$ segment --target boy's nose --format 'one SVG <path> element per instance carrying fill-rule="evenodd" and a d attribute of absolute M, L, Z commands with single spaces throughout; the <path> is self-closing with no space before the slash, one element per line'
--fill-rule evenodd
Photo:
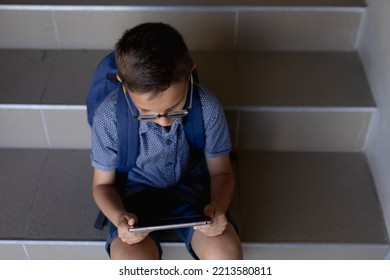
<path fill-rule="evenodd" d="M 164 126 L 168 126 L 172 123 L 171 122 L 170 118 L 165 117 L 161 117 L 154 122 L 158 123 L 161 126 L 166 127 Z"/>

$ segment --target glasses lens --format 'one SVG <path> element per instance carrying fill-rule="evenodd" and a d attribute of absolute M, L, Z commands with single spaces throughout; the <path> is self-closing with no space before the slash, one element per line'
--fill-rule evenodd
<path fill-rule="evenodd" d="M 186 116 L 188 113 L 188 111 L 186 110 L 181 110 L 179 111 L 173 111 L 168 113 L 167 116 L 168 117 L 174 118 L 178 118 Z"/>
<path fill-rule="evenodd" d="M 153 121 L 158 119 L 162 117 L 173 118 L 180 118 L 185 116 L 188 114 L 188 110 L 182 110 L 178 111 L 173 111 L 163 115 L 156 114 L 152 114 L 136 115 L 132 117 L 135 117 L 137 120 L 142 121 Z"/>
<path fill-rule="evenodd" d="M 159 115 L 155 114 L 157 115 L 153 115 L 152 114 L 148 115 L 139 115 L 135 117 L 140 121 L 151 121 L 155 120 L 159 118 Z"/>

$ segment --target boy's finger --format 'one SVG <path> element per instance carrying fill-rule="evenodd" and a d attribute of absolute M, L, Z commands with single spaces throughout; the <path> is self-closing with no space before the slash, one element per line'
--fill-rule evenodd
<path fill-rule="evenodd" d="M 207 205 L 204 211 L 204 213 L 205 215 L 211 218 L 214 218 L 215 210 L 215 206 L 211 205 Z"/>
<path fill-rule="evenodd" d="M 130 218 L 128 221 L 128 225 L 130 226 L 134 226 L 136 223 L 136 222 L 135 218 Z"/>
<path fill-rule="evenodd" d="M 134 226 L 136 224 L 136 220 L 135 218 L 128 215 L 125 215 L 124 218 L 127 222 L 128 225 L 130 226 Z"/>

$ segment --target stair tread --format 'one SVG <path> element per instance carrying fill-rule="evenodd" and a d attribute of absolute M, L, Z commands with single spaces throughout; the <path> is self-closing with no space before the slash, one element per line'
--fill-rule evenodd
<path fill-rule="evenodd" d="M 242 152 L 239 156 L 240 212 L 243 240 L 249 240 L 253 242 L 292 242 L 357 243 L 389 243 L 388 237 L 374 183 L 365 156 L 360 153 L 309 153 L 279 152 Z"/>
<path fill-rule="evenodd" d="M 238 171 L 236 196 L 232 206 L 232 214 L 238 223 L 243 243 L 331 243 L 388 244 L 389 242 L 372 179 L 364 157 L 360 154 L 328 153 L 250 153 L 240 152 L 236 166 Z M 45 150 L 23 149 L 0 149 L 0 173 L 2 193 L 0 200 L 0 222 L 9 226 L 0 228 L 0 239 L 25 240 L 53 240 L 100 241 L 105 239 L 105 231 L 94 230 L 93 225 L 97 212 L 91 193 L 91 170 L 88 150 Z M 176 241 L 174 237 L 165 241 Z"/>
<path fill-rule="evenodd" d="M 257 52 L 255 53 L 238 53 L 238 78 L 242 94 L 240 98 L 241 104 L 255 106 L 295 106 L 352 107 L 376 107 L 360 60 L 355 52 L 319 52 L 314 53 L 306 52 Z"/>
<path fill-rule="evenodd" d="M 355 52 L 217 52 L 193 52 L 193 57 L 197 62 L 202 84 L 216 93 L 224 105 L 243 108 L 264 107 L 366 107 L 372 108 L 376 106 L 358 56 Z M 0 50 L 0 57 L 3 62 L 0 66 L 0 104 L 41 104 L 64 105 L 84 105 L 89 86 L 94 69 L 100 60 L 109 51 L 53 50 L 48 51 L 40 50 Z M 23 77 L 22 84 L 9 77 Z"/>

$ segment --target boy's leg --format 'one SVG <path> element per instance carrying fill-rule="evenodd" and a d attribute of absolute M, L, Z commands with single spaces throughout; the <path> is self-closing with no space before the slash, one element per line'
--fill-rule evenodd
<path fill-rule="evenodd" d="M 116 260 L 157 260 L 160 258 L 160 254 L 159 249 L 153 238 L 147 236 L 144 240 L 136 244 L 132 245 L 125 243 L 118 237 L 113 240 L 110 246 L 111 259 Z"/>
<path fill-rule="evenodd" d="M 235 229 L 229 222 L 226 229 L 221 235 L 214 237 L 210 237 L 196 230 L 193 235 L 191 243 L 191 247 L 198 257 L 202 260 L 234 259 L 238 260 L 243 258 L 243 254 L 240 240 Z"/>
<path fill-rule="evenodd" d="M 143 260 L 147 259 L 156 260 L 161 259 L 162 251 L 159 243 L 158 232 L 152 232 L 142 241 L 134 245 L 130 245 L 122 241 L 118 236 L 117 228 L 110 222 L 109 227 L 109 235 L 106 244 L 106 249 L 111 259 L 125 259 L 129 260 L 134 259 Z M 136 214 L 139 221 L 157 218 L 156 215 L 165 213 L 164 206 L 164 190 L 157 189 L 150 187 L 144 187 L 143 189 L 126 197 L 124 203 L 127 211 Z M 149 204 L 154 206 L 156 211 L 151 211 L 144 206 Z"/>

